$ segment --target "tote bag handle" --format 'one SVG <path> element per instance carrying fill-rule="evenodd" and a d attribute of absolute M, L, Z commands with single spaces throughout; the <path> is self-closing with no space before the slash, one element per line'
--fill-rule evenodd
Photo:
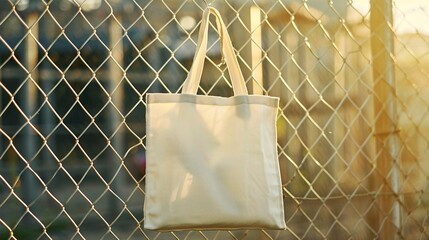
<path fill-rule="evenodd" d="M 234 94 L 235 96 L 242 95 L 248 95 L 247 89 L 245 83 L 243 76 L 235 56 L 234 51 L 228 32 L 219 12 L 214 7 L 208 7 L 204 12 L 199 32 L 197 48 L 194 57 L 192 66 L 185 81 L 182 89 L 182 93 L 191 94 L 196 94 L 200 83 L 207 49 L 208 29 L 209 18 L 211 12 L 216 18 L 217 27 L 220 35 L 220 43 L 223 56 L 227 65 L 232 83 Z"/>

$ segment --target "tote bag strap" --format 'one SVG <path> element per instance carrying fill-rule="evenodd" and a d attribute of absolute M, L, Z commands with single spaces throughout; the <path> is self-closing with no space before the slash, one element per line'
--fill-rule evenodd
<path fill-rule="evenodd" d="M 220 35 L 220 43 L 223 56 L 227 65 L 232 83 L 234 94 L 235 96 L 242 95 L 248 95 L 248 94 L 244 79 L 236 58 L 234 51 L 228 32 L 219 12 L 214 7 L 208 7 L 204 12 L 199 32 L 197 48 L 194 57 L 192 66 L 189 72 L 182 89 L 182 93 L 191 94 L 196 94 L 200 83 L 207 49 L 208 30 L 210 13 L 212 13 L 216 18 L 217 27 Z"/>

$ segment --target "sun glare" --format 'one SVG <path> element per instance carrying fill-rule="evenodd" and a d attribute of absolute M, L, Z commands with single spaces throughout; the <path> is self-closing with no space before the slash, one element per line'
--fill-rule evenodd
<path fill-rule="evenodd" d="M 429 22 L 429 1 L 425 0 L 393 0 L 393 6 L 394 24 L 395 30 L 397 34 L 416 33 L 424 34 L 429 35 L 429 29 L 427 26 L 427 22 Z M 357 0 L 352 3 L 353 7 L 357 10 L 363 15 L 369 16 L 370 4 L 370 0 Z"/>

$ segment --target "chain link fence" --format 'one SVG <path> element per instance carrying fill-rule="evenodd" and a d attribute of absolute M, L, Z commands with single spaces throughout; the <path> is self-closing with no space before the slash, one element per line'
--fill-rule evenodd
<path fill-rule="evenodd" d="M 0 239 L 311 239 L 429 239 L 429 63 L 429 31 L 425 24 L 429 19 L 429 4 L 423 0 L 369 1 L 265 0 L 217 0 L 213 2 L 193 0 L 0 0 Z M 178 92 L 190 67 L 196 44 L 199 19 L 207 3 L 219 9 L 227 23 L 250 93 L 275 95 L 281 98 L 278 122 L 278 146 L 285 206 L 287 230 L 156 232 L 143 230 L 143 205 L 145 193 L 145 94 L 149 92 Z M 221 57 L 216 33 L 213 28 L 210 33 L 208 56 L 205 70 L 207 77 L 199 90 L 200 94 L 230 96 L 232 91 Z"/>

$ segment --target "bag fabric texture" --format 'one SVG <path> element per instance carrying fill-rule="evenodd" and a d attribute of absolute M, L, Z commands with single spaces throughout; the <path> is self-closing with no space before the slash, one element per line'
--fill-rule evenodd
<path fill-rule="evenodd" d="M 216 9 L 209 7 L 204 12 L 199 34 L 198 44 L 191 69 L 183 86 L 181 94 L 170 94 L 152 93 L 147 95 L 146 129 L 147 133 L 146 146 L 147 161 L 144 212 L 144 228 L 152 230 L 166 231 L 181 230 L 213 230 L 256 229 L 285 229 L 282 189 L 277 152 L 276 135 L 276 121 L 279 98 L 266 96 L 248 95 L 244 79 L 240 70 L 228 33 L 219 13 Z M 210 13 L 216 17 L 217 27 L 220 34 L 222 52 L 228 68 L 234 92 L 234 96 L 228 98 L 211 96 L 196 95 L 201 78 L 204 61 L 206 57 L 209 19 Z"/>

